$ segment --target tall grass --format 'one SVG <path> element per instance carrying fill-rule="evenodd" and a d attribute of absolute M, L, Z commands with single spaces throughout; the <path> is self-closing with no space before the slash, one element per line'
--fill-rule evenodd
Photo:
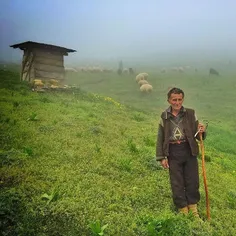
<path fill-rule="evenodd" d="M 191 74 L 175 75 L 150 74 L 150 79 L 155 91 L 148 95 L 141 94 L 133 76 L 119 76 L 115 74 L 68 74 L 68 84 L 77 84 L 81 88 L 70 92 L 36 93 L 30 91 L 26 84 L 20 83 L 18 73 L 7 71 L 0 71 L 0 189 L 0 229 L 3 235 L 100 235 L 170 235 L 235 235 L 235 185 L 236 161 L 234 157 L 236 152 L 233 142 L 235 135 L 232 115 L 235 110 L 231 96 L 233 95 L 232 78 L 226 76 L 223 84 L 220 78 L 210 78 Z M 196 108 L 200 118 L 209 120 L 208 136 L 205 142 L 206 163 L 211 211 L 211 221 L 206 221 L 205 198 L 203 183 L 200 189 L 202 198 L 199 204 L 199 210 L 203 221 L 196 220 L 190 215 L 186 217 L 177 215 L 172 203 L 168 172 L 164 171 L 154 160 L 157 123 L 159 119 L 160 111 L 167 106 L 166 95 L 169 86 L 174 84 L 186 90 L 186 105 Z M 222 88 L 226 89 L 227 93 L 223 92 Z"/>

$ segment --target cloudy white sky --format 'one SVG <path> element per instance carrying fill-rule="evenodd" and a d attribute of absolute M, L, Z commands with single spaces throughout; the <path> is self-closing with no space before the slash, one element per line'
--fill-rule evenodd
<path fill-rule="evenodd" d="M 0 15 L 0 59 L 11 60 L 16 60 L 20 59 L 22 51 L 10 48 L 9 45 L 26 41 L 34 41 L 58 45 L 70 48 L 77 50 L 77 53 L 70 54 L 70 60 L 80 60 L 84 58 L 99 58 L 106 59 L 128 57 L 143 57 L 155 54 L 177 54 L 180 52 L 184 52 L 192 54 L 204 51 L 213 52 L 219 52 L 225 55 L 236 53 L 236 0 L 135 0 L 16 0 L 1 0 Z"/>

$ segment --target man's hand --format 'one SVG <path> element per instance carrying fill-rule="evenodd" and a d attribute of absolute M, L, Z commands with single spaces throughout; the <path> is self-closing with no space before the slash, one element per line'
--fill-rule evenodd
<path fill-rule="evenodd" d="M 161 159 L 161 164 L 164 169 L 168 169 L 169 167 L 168 163 L 168 159 L 163 159 L 162 161 Z"/>
<path fill-rule="evenodd" d="M 206 127 L 201 123 L 199 123 L 198 126 L 198 132 L 201 133 L 205 132 Z"/>
<path fill-rule="evenodd" d="M 196 138 L 199 133 L 201 133 L 201 134 L 205 132 L 206 130 L 206 126 L 205 126 L 201 123 L 199 123 L 198 126 L 198 130 L 195 134 L 194 137 Z"/>

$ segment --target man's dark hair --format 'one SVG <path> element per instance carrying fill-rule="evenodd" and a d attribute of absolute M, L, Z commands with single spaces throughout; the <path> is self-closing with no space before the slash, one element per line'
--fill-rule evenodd
<path fill-rule="evenodd" d="M 184 99 L 184 93 L 182 89 L 174 87 L 175 88 L 170 89 L 167 95 L 168 99 L 171 97 L 171 94 L 182 94 Z"/>

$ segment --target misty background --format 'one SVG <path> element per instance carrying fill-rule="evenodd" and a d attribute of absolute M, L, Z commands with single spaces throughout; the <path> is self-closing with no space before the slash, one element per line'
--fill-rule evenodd
<path fill-rule="evenodd" d="M 122 60 L 130 66 L 144 65 L 161 67 L 166 66 L 184 65 L 198 66 L 234 63 L 236 59 L 236 0 L 197 0 L 161 0 L 87 0 L 83 1 L 77 0 L 1 0 L 0 15 L 0 62 L 21 62 L 23 51 L 8 46 L 26 41 L 33 41 L 61 46 L 77 50 L 77 52 L 69 54 L 65 59 L 65 65 L 82 65 L 86 63 L 95 64 L 101 63 L 118 66 L 118 61 Z"/>

